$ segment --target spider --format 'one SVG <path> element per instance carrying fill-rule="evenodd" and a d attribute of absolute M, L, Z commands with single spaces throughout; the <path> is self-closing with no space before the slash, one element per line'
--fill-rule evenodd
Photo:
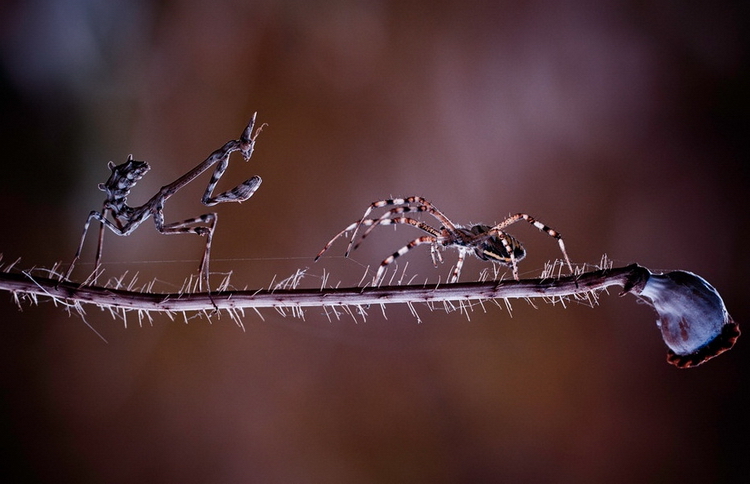
<path fill-rule="evenodd" d="M 421 197 L 414 196 L 405 198 L 397 198 L 373 202 L 365 212 L 362 219 L 351 224 L 329 241 L 316 257 L 316 261 L 326 252 L 337 239 L 349 231 L 353 231 L 345 256 L 358 247 L 374 228 L 381 225 L 406 224 L 414 226 L 427 234 L 413 240 L 382 261 L 373 281 L 374 286 L 380 283 L 389 264 L 419 245 L 430 244 L 431 256 L 434 264 L 443 259 L 438 249 L 455 246 L 459 252 L 458 259 L 448 283 L 458 282 L 466 253 L 470 253 L 482 260 L 487 260 L 512 267 L 514 280 L 519 280 L 517 263 L 525 257 L 526 251 L 517 239 L 503 230 L 522 219 L 557 240 L 568 269 L 574 273 L 561 236 L 558 232 L 524 213 L 518 213 L 493 226 L 478 224 L 466 227 L 453 224 L 434 204 Z M 404 216 L 407 212 L 425 212 L 431 215 L 441 224 L 440 228 L 436 228 L 420 220 Z M 378 218 L 367 218 L 372 210 L 390 206 L 395 206 Z M 368 227 L 361 237 L 358 243 L 354 244 L 357 232 L 361 226 Z"/>
<path fill-rule="evenodd" d="M 95 262 L 95 274 L 100 265 L 105 227 L 120 236 L 128 236 L 152 215 L 157 232 L 167 235 L 191 233 L 206 237 L 206 244 L 199 270 L 201 277 L 198 287 L 202 287 L 203 281 L 208 283 L 211 242 L 217 219 L 217 213 L 209 213 L 178 222 L 165 224 L 163 212 L 165 202 L 182 188 L 218 162 L 201 201 L 204 205 L 211 206 L 224 202 L 242 202 L 250 198 L 260 186 L 262 179 L 258 176 L 254 176 L 234 188 L 212 197 L 214 188 L 228 167 L 230 154 L 239 150 L 246 162 L 253 154 L 255 140 L 265 125 L 261 125 L 253 135 L 256 113 L 245 128 L 239 140 L 228 141 L 222 148 L 215 151 L 204 161 L 172 183 L 161 188 L 149 201 L 138 207 L 131 207 L 126 202 L 131 188 L 151 169 L 147 162 L 134 160 L 131 154 L 125 163 L 117 165 L 110 161 L 108 167 L 112 173 L 107 181 L 97 186 L 107 194 L 101 211 L 92 211 L 86 220 L 79 246 L 64 278 L 68 280 L 80 256 L 91 220 L 100 221 L 100 227 Z"/>

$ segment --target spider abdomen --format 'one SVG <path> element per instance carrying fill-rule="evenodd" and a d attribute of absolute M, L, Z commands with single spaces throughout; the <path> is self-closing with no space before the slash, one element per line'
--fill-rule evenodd
<path fill-rule="evenodd" d="M 526 256 L 526 251 L 520 242 L 514 237 L 508 234 L 504 233 L 501 235 L 490 235 L 484 240 L 476 244 L 475 251 L 475 255 L 482 260 L 487 260 L 508 265 L 513 265 L 514 259 L 516 263 Z M 489 227 L 482 225 L 472 227 L 472 233 L 479 234 L 489 231 Z"/>

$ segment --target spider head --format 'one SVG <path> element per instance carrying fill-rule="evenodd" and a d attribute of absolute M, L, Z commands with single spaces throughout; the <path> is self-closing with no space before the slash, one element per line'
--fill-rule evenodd
<path fill-rule="evenodd" d="M 484 239 L 480 239 L 475 248 L 475 253 L 478 258 L 508 265 L 512 264 L 510 252 L 517 263 L 525 257 L 526 253 L 525 249 L 517 239 L 510 235 L 503 232 L 504 233 L 489 235 Z M 476 225 L 469 228 L 473 235 L 479 235 L 489 232 L 490 227 L 485 225 Z"/>

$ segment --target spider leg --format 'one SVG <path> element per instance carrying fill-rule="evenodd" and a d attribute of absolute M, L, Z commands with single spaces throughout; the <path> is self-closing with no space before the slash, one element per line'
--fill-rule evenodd
<path fill-rule="evenodd" d="M 427 200 L 421 197 L 415 196 L 390 199 L 377 201 L 372 203 L 365 212 L 361 220 L 366 220 L 372 210 L 389 206 L 399 206 L 395 209 L 393 209 L 379 218 L 387 218 L 392 214 L 410 212 L 427 212 L 434 216 L 440 223 L 451 231 L 455 230 L 455 226 L 446 216 Z M 354 229 L 350 242 L 345 253 L 347 256 L 350 252 L 359 229 L 359 223 Z"/>
<path fill-rule="evenodd" d="M 441 254 L 439 250 L 438 252 L 438 247 L 437 243 L 431 245 L 431 256 L 433 264 L 436 268 L 438 266 L 438 262 L 442 263 L 443 261 L 442 255 Z"/>
<path fill-rule="evenodd" d="M 387 218 L 385 216 L 378 219 L 368 219 L 360 223 L 360 226 L 364 225 L 368 225 L 370 226 L 362 235 L 359 242 L 353 246 L 352 250 L 356 250 L 375 227 L 380 225 L 403 224 L 409 224 L 435 237 L 440 236 L 440 232 L 434 228 L 421 221 L 412 218 L 400 216 L 401 217 Z M 393 213 L 403 213 L 399 211 Z M 413 210 L 404 210 L 407 212 Z"/>
<path fill-rule="evenodd" d="M 388 265 L 391 264 L 394 260 L 408 252 L 416 246 L 429 243 L 434 245 L 437 242 L 436 237 L 430 236 L 423 236 L 413 240 L 382 261 L 380 266 L 373 281 L 373 285 L 376 286 L 380 283 Z"/>
<path fill-rule="evenodd" d="M 368 210 L 368 211 L 376 208 L 380 208 L 391 205 L 404 206 L 404 212 L 409 211 L 427 212 L 434 216 L 437 220 L 449 229 L 455 229 L 455 225 L 439 210 L 430 202 L 423 197 L 415 196 L 411 196 L 411 197 L 392 199 L 373 202 Z M 409 206 L 413 204 L 415 206 Z"/>
<path fill-rule="evenodd" d="M 409 197 L 407 198 L 401 198 L 389 199 L 372 202 L 363 215 L 359 222 L 355 223 L 354 231 L 351 238 L 349 245 L 346 252 L 347 255 L 351 251 L 353 242 L 356 237 L 356 233 L 364 220 L 371 220 L 367 218 L 372 210 L 388 206 L 401 205 L 407 205 L 413 202 L 417 197 Z"/>
<path fill-rule="evenodd" d="M 363 234 L 360 239 L 360 242 L 353 247 L 352 250 L 356 249 L 357 246 L 362 243 L 363 239 L 378 225 L 383 224 L 384 226 L 388 222 L 380 222 L 382 221 L 391 219 L 392 216 L 411 212 L 423 212 L 428 210 L 420 206 L 401 206 L 389 210 L 381 215 L 378 219 L 372 219 L 377 222 L 373 224 L 369 224 L 370 226 Z M 419 228 L 433 235 L 437 236 L 440 232 L 424 223 L 421 224 L 424 226 Z M 393 217 L 394 220 L 403 217 Z M 427 229 L 423 228 L 427 226 Z"/>
<path fill-rule="evenodd" d="M 463 248 L 459 248 L 459 252 L 457 261 L 455 267 L 449 280 L 449 283 L 455 283 L 458 281 L 462 268 L 465 258 L 465 251 Z"/>
<path fill-rule="evenodd" d="M 317 255 L 313 261 L 317 261 L 332 245 L 337 239 L 352 230 L 359 226 L 363 221 L 359 219 L 359 221 L 353 223 L 348 226 L 333 237 L 323 248 Z"/>
<path fill-rule="evenodd" d="M 498 235 L 504 248 L 508 254 L 511 262 L 512 272 L 514 280 L 520 280 L 518 266 L 518 262 L 515 256 L 515 252 L 513 248 L 508 240 L 508 236 L 500 230 L 498 230 Z"/>
<path fill-rule="evenodd" d="M 352 249 L 353 244 L 360 226 L 364 223 L 365 220 L 373 220 L 367 218 L 372 210 L 385 206 L 398 204 L 400 204 L 396 202 L 403 201 L 400 199 L 394 199 L 390 200 L 383 200 L 374 202 L 368 207 L 360 220 L 351 225 L 349 229 L 344 231 L 353 230 L 351 237 L 346 249 L 345 254 L 347 258 Z"/>
<path fill-rule="evenodd" d="M 362 236 L 359 242 L 354 246 L 352 250 L 357 249 L 366 235 L 369 234 L 373 227 L 380 225 L 403 224 L 410 224 L 436 237 L 440 234 L 436 229 L 418 220 L 406 217 L 397 217 L 392 219 L 390 218 L 366 219 L 355 222 L 351 224 L 341 231 L 329 241 L 317 255 L 314 260 L 316 261 L 325 253 L 338 238 L 359 226 L 368 226 L 370 227 Z M 433 254 L 433 261 L 436 259 Z M 440 258 L 439 253 L 437 258 Z"/>
<path fill-rule="evenodd" d="M 481 236 L 485 236 L 488 234 L 500 234 L 504 235 L 503 229 L 521 220 L 528 222 L 539 230 L 556 239 L 565 261 L 571 273 L 575 273 L 567 253 L 561 234 L 550 227 L 538 221 L 529 215 L 524 213 L 518 213 L 507 218 L 507 219 L 491 228 L 489 231 Z M 501 236 L 501 239 L 506 249 L 507 240 Z M 512 251 L 509 251 L 512 261 L 514 260 Z M 517 272 L 514 264 L 514 273 L 518 273 Z"/>

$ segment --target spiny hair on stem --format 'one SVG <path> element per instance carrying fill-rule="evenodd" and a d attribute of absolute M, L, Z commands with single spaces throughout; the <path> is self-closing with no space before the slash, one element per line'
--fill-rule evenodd
<path fill-rule="evenodd" d="M 118 276 L 102 278 L 103 268 L 99 267 L 80 285 L 60 280 L 60 265 L 56 264 L 50 269 L 38 268 L 22 271 L 14 270 L 18 261 L 0 267 L 0 272 L 18 274 L 35 290 L 9 289 L 20 309 L 25 301 L 37 306 L 40 297 L 51 300 L 55 305 L 63 307 L 68 313 L 86 317 L 85 305 L 96 306 L 127 326 L 129 313 L 135 312 L 138 324 L 153 324 L 155 314 L 163 314 L 172 320 L 181 320 L 187 323 L 194 318 L 219 319 L 223 313 L 244 330 L 245 309 L 252 309 L 260 317 L 262 308 L 273 308 L 279 315 L 305 319 L 305 309 L 316 305 L 329 321 L 347 319 L 357 322 L 366 321 L 372 307 L 379 307 L 382 315 L 387 319 L 386 305 L 404 303 L 417 322 L 423 322 L 419 307 L 425 308 L 429 311 L 457 312 L 469 319 L 475 310 L 487 313 L 487 303 L 511 310 L 510 297 L 489 297 L 479 293 L 456 293 L 449 297 L 435 298 L 429 297 L 430 285 L 427 280 L 420 285 L 413 284 L 418 275 L 407 273 L 408 264 L 400 271 L 393 273 L 388 286 L 372 287 L 364 275 L 359 284 L 342 297 L 322 299 L 312 305 L 308 297 L 318 295 L 320 299 L 326 291 L 347 291 L 330 282 L 330 274 L 323 270 L 314 289 L 300 289 L 303 279 L 310 277 L 307 270 L 299 269 L 287 277 L 279 279 L 275 275 L 266 288 L 253 291 L 235 288 L 231 282 L 232 272 L 224 273 L 216 291 L 208 293 L 195 292 L 200 286 L 198 275 L 189 275 L 175 293 L 156 292 L 155 287 L 164 283 L 155 278 L 145 282 L 139 281 L 139 274 L 126 271 Z M 593 306 L 597 301 L 597 290 L 560 295 L 531 294 L 512 297 L 525 300 L 533 306 L 532 298 L 541 298 L 546 303 L 566 305 L 570 299 Z M 548 264 L 542 274 L 542 278 L 554 278 L 564 267 L 564 261 L 555 261 Z M 358 298 L 358 292 L 383 288 L 390 288 L 375 302 Z M 480 281 L 501 281 L 503 276 L 496 269 L 494 273 L 485 272 L 480 275 Z M 409 298 L 398 293 L 411 291 L 415 288 L 422 289 L 422 295 Z M 234 304 L 232 299 L 240 296 L 244 297 L 242 304 Z M 182 306 L 172 307 L 171 303 L 191 303 L 188 308 Z M 256 304 L 251 300 L 255 296 L 263 296 L 263 301 Z M 105 282 L 101 285 L 92 285 L 96 280 Z M 585 268 L 581 266 L 576 270 L 582 272 Z M 91 292 L 96 292 L 99 297 L 94 297 Z"/>

